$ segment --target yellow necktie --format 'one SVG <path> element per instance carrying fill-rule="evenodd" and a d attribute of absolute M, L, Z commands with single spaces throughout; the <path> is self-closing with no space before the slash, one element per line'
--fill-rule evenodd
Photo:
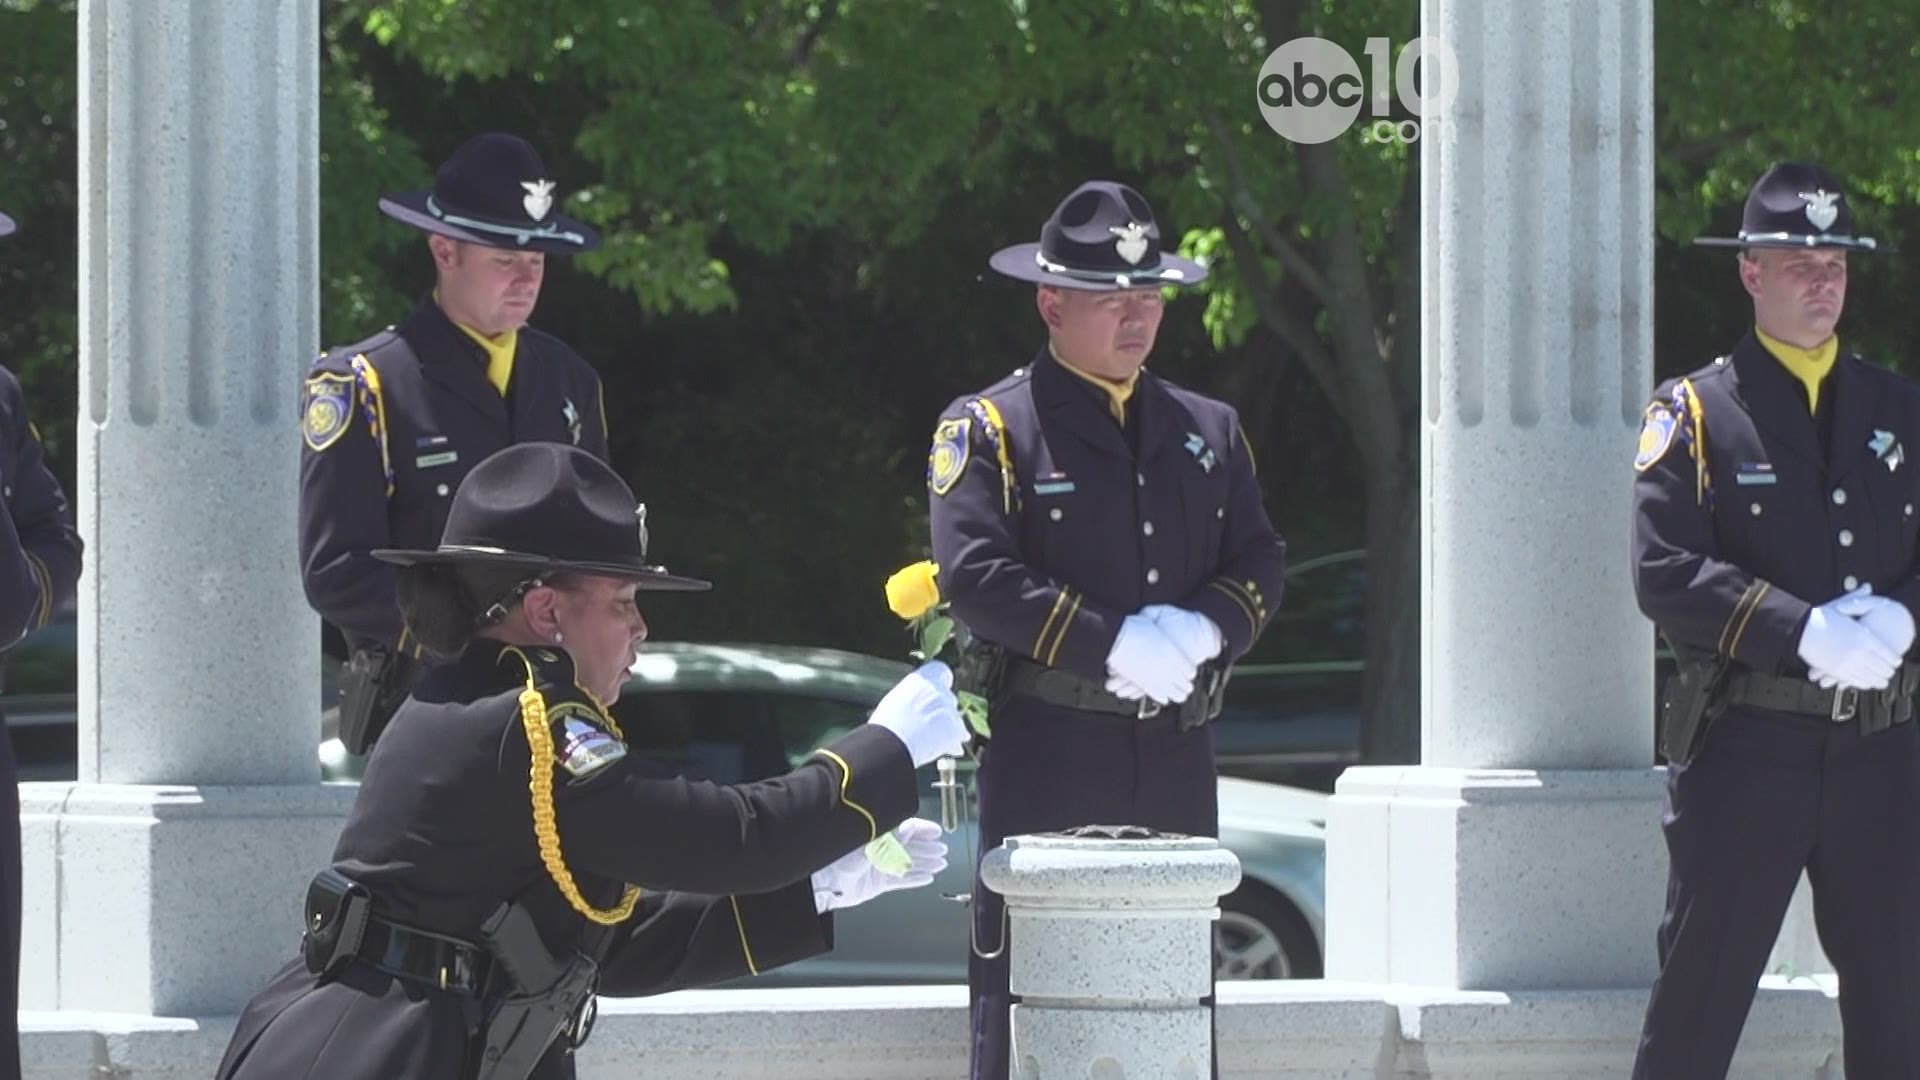
<path fill-rule="evenodd" d="M 1119 424 L 1125 425 L 1125 407 L 1137 386 L 1139 375 L 1138 369 L 1123 382 L 1116 382 L 1091 373 L 1077 367 L 1063 359 L 1050 347 L 1051 356 L 1065 369 L 1106 393 L 1109 410 Z"/>
<path fill-rule="evenodd" d="M 455 324 L 486 351 L 488 358 L 487 377 L 500 395 L 505 396 L 514 365 L 517 343 L 517 329 L 491 339 L 465 324 Z"/>
<path fill-rule="evenodd" d="M 1837 356 L 1838 344 L 1837 335 L 1810 349 L 1794 346 L 1772 337 L 1756 327 L 1755 332 L 1759 341 L 1785 368 L 1806 386 L 1810 412 L 1816 411 L 1820 385 L 1827 374 L 1832 370 Z"/>

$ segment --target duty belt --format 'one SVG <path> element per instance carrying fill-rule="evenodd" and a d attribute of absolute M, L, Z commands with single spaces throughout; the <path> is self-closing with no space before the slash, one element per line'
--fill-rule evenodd
<path fill-rule="evenodd" d="M 492 958 L 482 947 L 457 939 L 392 923 L 374 917 L 369 919 L 365 937 L 357 953 L 359 959 L 384 973 L 447 991 L 476 996 L 482 993 Z"/>
<path fill-rule="evenodd" d="M 1045 666 L 1024 657 L 1009 656 L 1002 679 L 1002 692 L 1008 695 L 1026 695 L 1055 706 L 1143 720 L 1165 713 L 1175 718 L 1183 731 L 1216 718 L 1221 710 L 1227 678 L 1227 667 L 1215 660 L 1199 667 L 1192 694 L 1179 705 L 1163 706 L 1145 699 L 1130 700 L 1105 689 L 1102 685 L 1069 671 Z"/>
<path fill-rule="evenodd" d="M 1729 675 L 1723 702 L 1828 719 L 1835 723 L 1858 722 L 1862 734 L 1872 734 L 1912 720 L 1915 689 L 1920 687 L 1920 664 L 1903 664 L 1886 690 L 1862 692 L 1848 687 L 1823 688 L 1806 678 L 1741 671 Z"/>

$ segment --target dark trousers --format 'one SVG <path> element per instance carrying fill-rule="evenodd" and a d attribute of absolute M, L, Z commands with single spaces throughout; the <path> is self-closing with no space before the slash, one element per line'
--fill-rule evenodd
<path fill-rule="evenodd" d="M 18 1025 L 18 980 L 21 928 L 22 867 L 19 796 L 16 767 L 4 719 L 0 717 L 0 1080 L 20 1080 L 21 1064 Z"/>
<path fill-rule="evenodd" d="M 1216 771 L 1210 727 L 1180 733 L 1172 716 L 1143 721 L 1047 706 L 1027 697 L 1001 703 L 993 718 L 994 739 L 982 753 L 977 777 L 980 858 L 1010 836 L 1090 825 L 1138 825 L 1169 832 L 1209 837 L 1218 835 Z M 1002 899 L 980 884 L 976 862 L 972 910 L 976 948 L 968 963 L 972 1028 L 971 1080 L 1004 1080 L 1009 1076 L 1011 1043 L 1008 939 Z M 989 961 L 978 954 L 1000 952 Z"/>
<path fill-rule="evenodd" d="M 1912 722 L 1862 737 L 1857 724 L 1736 707 L 1715 721 L 1693 763 L 1671 770 L 1664 830 L 1671 860 L 1667 907 L 1657 938 L 1661 972 L 1653 990 L 1633 1075 L 1638 1080 L 1709 1080 L 1726 1075 L 1763 970 L 1803 868 L 1810 878 L 1818 933 L 1837 975 L 1848 1080 L 1920 1080 L 1920 734 Z"/>

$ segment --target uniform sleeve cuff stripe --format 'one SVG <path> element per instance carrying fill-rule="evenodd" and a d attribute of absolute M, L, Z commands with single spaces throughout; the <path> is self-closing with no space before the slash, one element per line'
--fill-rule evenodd
<path fill-rule="evenodd" d="M 1067 600 L 1069 590 L 1064 588 L 1059 591 L 1054 605 L 1038 634 L 1031 654 L 1036 658 L 1040 658 L 1046 650 L 1046 640 L 1063 605 Z"/>
<path fill-rule="evenodd" d="M 1760 605 L 1760 599 L 1771 589 L 1768 584 L 1761 582 L 1753 592 L 1753 602 L 1747 605 L 1746 611 L 1735 631 L 1732 642 L 1727 650 L 1728 656 L 1738 656 L 1737 651 L 1747 626 Z"/>
<path fill-rule="evenodd" d="M 1052 646 L 1049 650 L 1044 662 L 1050 667 L 1054 666 L 1060 649 L 1077 613 L 1081 605 L 1083 597 L 1076 594 L 1060 625 Z"/>
<path fill-rule="evenodd" d="M 839 765 L 842 773 L 840 789 L 840 797 L 843 804 L 854 810 L 867 820 L 869 827 L 869 843 L 878 836 L 877 823 L 871 813 L 864 807 L 847 796 L 851 777 L 851 769 L 846 760 L 832 750 L 822 748 L 814 752 L 818 755 L 824 757 Z"/>
<path fill-rule="evenodd" d="M 1246 600 L 1234 589 L 1229 587 L 1227 583 L 1216 579 L 1209 585 L 1224 594 L 1237 606 L 1249 621 L 1250 631 L 1257 636 L 1259 630 L 1259 624 L 1252 608 Z"/>
<path fill-rule="evenodd" d="M 750 974 L 757 976 L 760 972 L 752 954 L 737 896 L 731 895 L 728 897 L 736 923 L 740 944 L 747 968 Z"/>

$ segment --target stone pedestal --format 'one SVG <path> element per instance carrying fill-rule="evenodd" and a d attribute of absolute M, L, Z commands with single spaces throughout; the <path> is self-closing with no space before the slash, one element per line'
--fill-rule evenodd
<path fill-rule="evenodd" d="M 1004 897 L 1010 925 L 1010 987 L 1021 1002 L 1012 1008 L 1012 1072 L 1016 1080 L 1088 1076 L 1111 1079 L 1206 1080 L 1213 1053 L 1211 1014 L 1202 1001 L 1211 991 L 1211 935 L 1218 897 L 1235 888 L 1241 876 L 1237 859 L 1211 838 L 1129 838 L 1053 835 L 1013 837 L 984 857 L 981 873 L 984 884 Z"/>
<path fill-rule="evenodd" d="M 302 879 L 325 862 L 350 792 L 318 785 L 319 627 L 300 590 L 296 526 L 300 377 L 318 344 L 318 7 L 308 0 L 96 0 L 79 6 L 80 382 L 78 519 L 87 547 L 79 594 L 78 785 L 23 785 L 24 866 L 23 1000 L 29 1007 L 167 1016 L 228 1015 L 295 949 Z"/>
<path fill-rule="evenodd" d="M 1628 573 L 1631 462 L 1637 421 L 1652 386 L 1652 21 L 1650 0 L 1425 0 L 1422 36 L 1444 41 L 1459 61 L 1453 105 L 1425 119 L 1421 138 L 1423 439 L 1423 766 L 1351 770 L 1339 783 L 1329 812 L 1328 977 L 1464 989 L 1648 986 L 1656 968 L 1653 941 L 1664 891 L 1660 776 L 1653 763 L 1652 628 L 1636 609 Z"/>

